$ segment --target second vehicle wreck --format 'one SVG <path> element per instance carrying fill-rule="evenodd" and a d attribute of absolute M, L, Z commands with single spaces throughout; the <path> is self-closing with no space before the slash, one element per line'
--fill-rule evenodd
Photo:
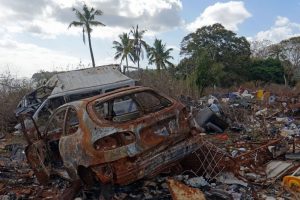
<path fill-rule="evenodd" d="M 117 69 L 118 65 L 108 65 L 106 66 L 101 66 L 93 68 L 88 68 L 63 72 L 53 75 L 45 84 L 23 97 L 18 106 L 15 112 L 17 117 L 23 113 L 29 113 L 41 128 L 47 122 L 50 115 L 60 106 L 66 103 L 94 96 L 121 88 L 135 85 L 135 81 L 132 79 L 124 75 L 119 71 Z M 33 127 L 30 121 L 26 121 L 25 126 L 29 129 Z M 15 127 L 18 131 L 20 128 L 20 124 Z"/>
<path fill-rule="evenodd" d="M 29 141 L 30 145 L 26 148 L 26 156 L 40 183 L 46 183 L 49 179 L 51 174 L 67 172 L 68 176 L 71 180 L 81 179 L 85 184 L 92 184 L 95 178 L 103 184 L 128 184 L 144 177 L 154 176 L 164 170 L 177 165 L 180 160 L 198 149 L 200 136 L 192 134 L 189 122 L 189 117 L 183 104 L 175 100 L 158 93 L 147 87 L 128 87 L 87 99 L 66 104 L 57 109 L 52 115 L 44 131 L 36 141 Z"/>

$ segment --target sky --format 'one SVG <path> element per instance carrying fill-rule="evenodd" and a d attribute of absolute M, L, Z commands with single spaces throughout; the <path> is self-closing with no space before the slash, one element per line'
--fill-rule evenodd
<path fill-rule="evenodd" d="M 155 39 L 160 39 L 166 44 L 167 48 L 173 48 L 172 55 L 175 58 L 171 61 L 176 64 L 183 58 L 179 56 L 181 39 L 202 26 L 220 23 L 227 29 L 234 31 L 240 36 L 244 36 L 250 41 L 259 41 L 267 39 L 275 43 L 291 37 L 300 35 L 300 0 L 246 0 L 242 1 L 188 0 L 85 0 L 87 5 L 103 11 L 103 15 L 96 18 L 105 24 L 105 27 L 94 27 L 92 34 L 92 43 L 96 65 L 113 64 L 119 64 L 121 60 L 114 60 L 115 51 L 112 44 L 113 40 L 118 40 L 118 36 L 124 32 L 128 33 L 131 27 L 138 24 L 140 28 L 147 30 L 144 38 L 147 43 L 152 45 Z M 33 73 L 43 70 L 47 71 L 58 70 L 68 70 L 92 66 L 88 46 L 83 44 L 82 37 L 82 29 L 74 27 L 67 29 L 70 22 L 76 20 L 72 7 L 81 9 L 83 0 L 0 0 L 0 74 L 7 73 L 21 77 L 31 77 Z M 151 67 L 145 58 L 140 65 L 144 68 Z"/>

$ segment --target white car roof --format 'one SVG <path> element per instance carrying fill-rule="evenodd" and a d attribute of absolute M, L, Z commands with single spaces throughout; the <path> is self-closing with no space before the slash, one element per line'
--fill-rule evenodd
<path fill-rule="evenodd" d="M 55 75 L 45 84 L 50 87 L 54 87 L 53 91 L 52 91 L 50 96 L 57 96 L 58 94 L 62 94 L 66 93 L 70 91 L 80 90 L 84 89 L 91 88 L 103 85 L 103 86 L 120 82 L 130 82 L 134 83 L 134 80 L 124 75 L 116 69 L 116 65 L 111 65 L 109 66 L 101 66 L 93 68 L 88 68 L 79 70 L 75 70 L 61 73 Z"/>

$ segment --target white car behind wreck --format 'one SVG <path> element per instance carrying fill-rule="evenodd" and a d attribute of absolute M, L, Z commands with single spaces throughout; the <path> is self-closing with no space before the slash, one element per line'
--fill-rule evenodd
<path fill-rule="evenodd" d="M 47 81 L 47 83 L 37 89 L 24 97 L 20 102 L 16 111 L 17 117 L 20 113 L 29 112 L 40 127 L 42 124 L 43 126 L 55 109 L 64 104 L 70 102 L 86 98 L 108 92 L 121 88 L 135 85 L 135 81 L 121 73 L 118 69 L 118 65 L 109 65 L 105 66 L 101 66 L 93 68 L 89 68 L 64 72 L 56 74 Z M 33 128 L 31 121 L 26 121 L 25 124 L 26 128 Z M 20 130 L 20 123 L 14 128 Z"/>

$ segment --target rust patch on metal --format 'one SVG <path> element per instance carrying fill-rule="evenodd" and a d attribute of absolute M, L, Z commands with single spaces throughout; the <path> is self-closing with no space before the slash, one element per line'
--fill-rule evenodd
<path fill-rule="evenodd" d="M 200 135 L 191 135 L 190 131 L 188 114 L 183 104 L 175 100 L 158 93 L 149 88 L 143 87 L 130 87 L 113 92 L 67 104 L 56 110 L 49 120 L 49 124 L 51 124 L 51 120 L 55 118 L 55 114 L 66 109 L 60 129 L 47 134 L 47 127 L 41 139 L 45 141 L 48 146 L 50 142 L 55 144 L 53 148 L 58 151 L 57 161 L 61 160 L 69 175 L 74 180 L 80 178 L 84 179 L 84 173 L 78 174 L 78 168 L 84 168 L 91 169 L 98 181 L 105 183 L 111 183 L 123 185 L 131 183 L 144 177 L 150 177 L 178 164 L 179 161 L 199 148 Z M 138 108 L 139 116 L 123 121 L 113 120 L 111 116 L 109 119 L 97 113 L 95 106 L 108 102 L 120 102 L 119 106 L 127 105 L 129 96 Z M 157 98 L 160 102 L 159 107 L 148 113 L 137 98 L 138 94 L 143 92 L 150 94 Z M 71 109 L 75 110 L 78 120 L 77 126 L 72 127 L 70 124 L 66 124 L 68 119 L 72 118 L 68 116 Z M 130 117 L 132 113 L 128 111 L 124 117 Z M 66 130 L 72 130 L 72 133 L 66 133 Z M 107 110 L 112 108 L 106 106 Z M 36 165 L 37 161 L 32 164 Z"/>
<path fill-rule="evenodd" d="M 198 190 L 200 189 L 190 187 L 180 182 L 173 179 L 167 179 L 168 187 L 172 196 L 172 199 L 175 200 L 204 200 L 206 199 L 202 191 Z"/>
<path fill-rule="evenodd" d="M 47 154 L 47 150 L 43 141 L 38 141 L 26 147 L 25 151 L 28 162 L 32 168 L 36 176 L 38 181 L 42 184 L 46 184 L 48 181 L 50 177 L 50 166 L 47 166 L 45 163 L 46 158 Z"/>

